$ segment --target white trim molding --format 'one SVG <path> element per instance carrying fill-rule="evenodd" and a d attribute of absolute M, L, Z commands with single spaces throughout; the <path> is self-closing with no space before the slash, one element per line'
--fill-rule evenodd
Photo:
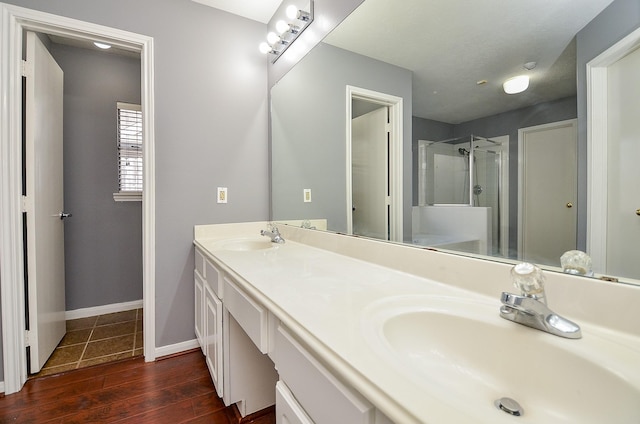
<path fill-rule="evenodd" d="M 143 307 L 143 299 L 134 301 L 91 307 L 65 311 L 65 320 L 69 320 L 90 317 L 107 314 L 121 312 L 138 309 Z"/>
<path fill-rule="evenodd" d="M 608 67 L 612 65 L 640 46 L 640 29 L 637 29 L 586 64 L 587 100 L 587 244 L 587 251 L 592 259 L 593 269 L 600 273 L 607 273 L 607 219 L 608 151 Z"/>
<path fill-rule="evenodd" d="M 403 242 L 403 145 L 404 141 L 403 126 L 403 98 L 353 86 L 347 85 L 346 90 L 346 169 L 346 200 L 347 234 L 353 234 L 352 187 L 352 127 L 351 123 L 352 111 L 352 100 L 357 99 L 390 107 L 391 136 L 389 165 L 391 201 L 390 232 L 391 241 Z"/>
<path fill-rule="evenodd" d="M 114 201 L 118 202 L 141 201 L 142 201 L 143 196 L 143 192 L 141 191 L 137 191 L 139 192 L 121 192 L 113 193 L 113 197 Z"/>
<path fill-rule="evenodd" d="M 22 78 L 21 70 L 23 31 L 27 30 L 71 38 L 104 42 L 141 53 L 141 104 L 144 116 L 143 126 L 145 155 L 143 160 L 145 188 L 143 195 L 143 285 L 144 311 L 144 354 L 147 361 L 155 360 L 155 198 L 154 67 L 153 38 L 142 35 L 7 4 L 0 2 L 0 123 L 0 210 L 2 218 L 0 225 L 0 288 L 1 292 L 4 381 L 6 394 L 15 393 L 21 389 L 26 380 L 24 292 L 22 218 L 21 198 L 22 190 Z"/>
<path fill-rule="evenodd" d="M 184 352 L 201 347 L 196 339 L 190 340 L 174 344 L 158 347 L 156 349 L 156 357 L 159 358 Z"/>

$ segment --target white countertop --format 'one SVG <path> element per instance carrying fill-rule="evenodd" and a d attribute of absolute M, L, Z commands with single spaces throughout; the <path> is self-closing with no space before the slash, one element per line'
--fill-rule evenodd
<path fill-rule="evenodd" d="M 460 400 L 437 387 L 426 379 L 410 375 L 393 365 L 388 352 L 382 352 L 367 339 L 367 315 L 372 305 L 382 302 L 392 302 L 408 296 L 447 297 L 471 299 L 495 309 L 496 320 L 501 321 L 498 325 L 513 325 L 515 331 L 535 331 L 501 319 L 499 315 L 499 296 L 491 297 L 476 292 L 385 267 L 290 240 L 265 250 L 243 251 L 222 250 L 218 248 L 220 240 L 241 237 L 256 237 L 264 223 L 249 224 L 196 227 L 195 244 L 239 280 L 246 290 L 269 309 L 319 356 L 327 366 L 397 423 L 441 423 L 464 422 L 511 423 L 535 422 L 535 416 L 515 418 L 495 409 L 490 398 L 482 411 L 461 405 Z M 554 337 L 541 331 L 531 337 Z M 507 395 L 503 393 L 495 393 L 495 399 Z M 496 355 L 500 353 L 500 346 L 496 346 Z"/>

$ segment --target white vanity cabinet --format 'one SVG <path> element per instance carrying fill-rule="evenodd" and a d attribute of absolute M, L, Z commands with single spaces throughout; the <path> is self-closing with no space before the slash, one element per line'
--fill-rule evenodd
<path fill-rule="evenodd" d="M 280 380 L 276 385 L 276 424 L 314 424 L 311 419 L 297 401 L 287 386 Z"/>
<path fill-rule="evenodd" d="M 223 311 L 222 302 L 218 295 L 218 285 L 221 273 L 204 255 L 197 247 L 195 253 L 195 268 L 194 272 L 195 290 L 195 331 L 198 342 L 205 356 L 205 360 L 218 395 L 223 397 L 223 352 L 222 319 Z"/>
<path fill-rule="evenodd" d="M 276 423 L 281 424 L 393 424 L 375 406 L 351 386 L 332 373 L 320 354 L 301 341 L 305 337 L 288 329 L 285 317 L 276 317 L 282 310 L 275 308 L 269 310 L 270 300 L 257 291 L 250 281 L 244 281 L 219 256 L 196 244 L 195 288 L 196 334 L 205 354 L 208 367 L 217 390 L 226 405 L 236 404 L 240 413 L 243 417 L 276 404 Z"/>
<path fill-rule="evenodd" d="M 338 379 L 328 370 L 281 324 L 277 329 L 275 335 L 275 362 L 280 378 L 278 385 L 276 397 L 276 410 L 277 424 L 297 423 L 306 424 L 310 423 L 321 424 L 345 423 L 356 424 L 391 424 L 391 421 L 382 414 L 368 401 L 356 391 L 347 386 Z"/>
<path fill-rule="evenodd" d="M 204 280 L 196 269 L 194 272 L 194 280 L 195 286 L 194 290 L 195 306 L 195 327 L 194 327 L 196 338 L 204 354 L 206 355 L 204 339 L 204 325 L 205 317 L 203 308 L 205 307 Z"/>
<path fill-rule="evenodd" d="M 243 417 L 273 405 L 275 401 L 275 387 L 278 377 L 273 363 L 267 355 L 268 340 L 267 335 L 268 311 L 241 288 L 239 284 L 211 260 L 200 248 L 195 248 L 195 328 L 196 336 L 205 356 L 205 360 L 218 395 L 222 398 L 226 406 L 236 404 L 240 413 Z"/>

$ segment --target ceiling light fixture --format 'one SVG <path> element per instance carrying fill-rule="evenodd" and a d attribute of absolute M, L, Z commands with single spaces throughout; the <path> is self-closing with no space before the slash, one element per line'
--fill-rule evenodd
<path fill-rule="evenodd" d="M 503 87 L 505 93 L 510 94 L 515 94 L 520 93 L 524 91 L 528 88 L 529 84 L 529 76 L 525 75 L 520 75 L 515 77 L 511 78 L 504 82 Z"/>
<path fill-rule="evenodd" d="M 267 35 L 267 42 L 260 43 L 259 50 L 264 54 L 274 53 L 273 64 L 284 52 L 313 21 L 313 10 L 314 4 L 313 0 L 301 0 L 306 2 L 306 7 L 299 7 L 300 0 L 294 0 L 297 4 L 292 4 L 285 8 L 284 14 L 288 20 L 281 19 L 276 21 L 272 28 L 276 31 L 270 31 Z M 271 21 L 275 21 L 276 15 Z M 280 13 L 283 10 L 279 9 Z"/>
<path fill-rule="evenodd" d="M 110 49 L 112 46 L 108 44 L 97 42 L 92 43 L 97 47 L 101 49 L 107 50 L 105 49 Z"/>

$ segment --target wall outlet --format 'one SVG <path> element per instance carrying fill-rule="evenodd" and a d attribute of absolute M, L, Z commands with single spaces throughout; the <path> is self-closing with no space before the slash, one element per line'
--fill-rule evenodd
<path fill-rule="evenodd" d="M 311 199 L 311 189 L 304 189 L 303 192 L 303 198 L 305 203 L 313 201 Z"/>
<path fill-rule="evenodd" d="M 217 203 L 227 203 L 227 198 L 228 200 L 227 193 L 227 188 L 225 187 L 218 187 L 217 190 Z"/>

